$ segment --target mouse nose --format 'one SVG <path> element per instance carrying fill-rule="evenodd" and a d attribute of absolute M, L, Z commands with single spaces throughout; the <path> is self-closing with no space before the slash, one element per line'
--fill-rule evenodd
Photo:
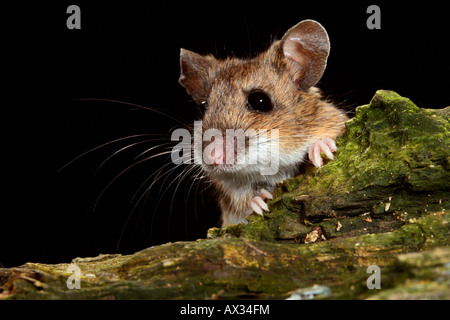
<path fill-rule="evenodd" d="M 213 141 L 207 144 L 207 145 L 204 150 L 204 159 L 207 164 L 210 164 L 216 166 L 220 165 L 225 164 L 225 151 L 224 138 L 219 135 L 215 135 Z"/>
<path fill-rule="evenodd" d="M 213 166 L 221 165 L 225 163 L 223 147 L 218 146 L 218 147 L 213 149 L 211 153 L 208 155 L 207 156 L 210 164 L 215 165 Z"/>
<path fill-rule="evenodd" d="M 227 141 L 227 136 L 215 135 L 213 141 L 209 142 L 204 149 L 204 159 L 206 163 L 214 166 L 225 165 L 234 165 L 237 159 L 238 149 L 237 137 L 235 136 L 228 137 L 232 141 Z M 245 149 L 245 143 L 243 147 Z"/>

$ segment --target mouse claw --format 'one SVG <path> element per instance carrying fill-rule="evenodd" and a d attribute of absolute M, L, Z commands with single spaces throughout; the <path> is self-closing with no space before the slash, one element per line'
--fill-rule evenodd
<path fill-rule="evenodd" d="M 268 199 L 273 199 L 273 197 L 271 193 L 265 189 L 262 188 L 260 194 L 260 196 L 263 200 Z"/>
<path fill-rule="evenodd" d="M 319 168 L 323 165 L 323 161 L 321 155 L 319 153 L 324 152 L 327 157 L 332 160 L 334 159 L 333 153 L 337 150 L 336 144 L 334 140 L 328 138 L 324 138 L 326 139 L 318 140 L 312 144 L 309 148 L 309 152 L 308 153 L 309 159 L 315 166 Z"/>
<path fill-rule="evenodd" d="M 251 207 L 255 213 L 257 213 L 259 215 L 263 216 L 263 212 L 261 208 L 255 200 L 255 199 L 257 197 L 253 198 L 251 203 Z"/>
<path fill-rule="evenodd" d="M 273 199 L 273 198 L 272 194 L 268 191 L 264 189 L 261 189 L 260 194 L 259 196 L 256 196 L 252 198 L 251 205 L 251 209 L 256 213 L 262 216 L 263 216 L 263 210 L 267 212 L 270 211 L 267 204 L 265 202 L 266 199 Z"/>

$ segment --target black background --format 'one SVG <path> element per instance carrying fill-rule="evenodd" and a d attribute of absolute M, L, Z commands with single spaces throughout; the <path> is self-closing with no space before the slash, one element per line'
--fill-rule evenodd
<path fill-rule="evenodd" d="M 223 58 L 227 56 L 249 57 L 266 49 L 274 39 L 280 39 L 287 29 L 304 19 L 316 19 L 327 29 L 331 42 L 331 52 L 326 71 L 318 86 L 333 100 L 347 110 L 369 102 L 377 89 L 390 89 L 408 97 L 421 107 L 440 108 L 448 105 L 449 35 L 445 2 L 323 1 L 299 1 L 288 3 L 279 1 L 179 3 L 169 2 L 129 1 L 118 4 L 87 1 L 69 2 L 61 1 L 47 11 L 52 24 L 51 44 L 34 47 L 47 59 L 30 62 L 46 70 L 33 85 L 45 95 L 32 106 L 14 104 L 26 123 L 10 134 L 11 138 L 26 133 L 8 154 L 9 164 L 3 167 L 5 173 L 14 173 L 3 181 L 8 190 L 4 194 L 1 224 L 0 263 L 7 268 L 28 262 L 68 262 L 76 256 L 93 256 L 103 253 L 128 253 L 166 242 L 204 238 L 209 227 L 218 226 L 219 214 L 210 191 L 201 184 L 191 186 L 192 180 L 171 183 L 183 168 L 175 169 L 166 181 L 154 185 L 145 202 L 130 202 L 141 184 L 155 171 L 168 162 L 162 157 L 135 166 L 119 177 L 102 193 L 110 181 L 123 170 L 135 162 L 134 158 L 149 147 L 169 141 L 171 129 L 181 125 L 170 117 L 122 103 L 92 99 L 108 99 L 163 110 L 190 123 L 199 118 L 196 106 L 178 83 L 180 47 L 204 54 L 210 53 Z M 118 138 L 145 133 L 159 133 L 164 140 L 133 146 L 114 156 L 96 172 L 101 163 L 116 151 L 143 138 L 126 140 L 96 150 L 70 163 L 76 157 L 93 148 Z M 81 7 L 81 30 L 66 29 L 67 8 L 72 3 Z M 381 7 L 381 30 L 368 30 L 366 9 L 372 3 Z M 45 77 L 52 77 L 52 88 L 45 83 Z M 174 167 L 169 165 L 164 172 Z"/>

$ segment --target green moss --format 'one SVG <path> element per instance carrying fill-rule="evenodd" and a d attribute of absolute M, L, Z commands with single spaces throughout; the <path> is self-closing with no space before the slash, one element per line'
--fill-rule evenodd
<path fill-rule="evenodd" d="M 447 247 L 438 247 L 430 250 L 399 255 L 390 270 L 390 275 L 385 279 L 391 283 L 386 290 L 381 290 L 368 297 L 371 299 L 426 299 L 435 300 L 437 299 L 446 300 L 450 299 L 450 249 Z"/>
<path fill-rule="evenodd" d="M 0 269 L 0 286 L 4 291 L 0 297 L 11 299 L 173 299 L 286 298 L 299 289 L 311 287 L 315 284 L 329 288 L 330 292 L 325 298 L 365 298 L 375 294 L 366 288 L 367 270 L 368 265 L 377 265 L 382 269 L 383 288 L 389 290 L 407 287 L 410 280 L 419 277 L 424 282 L 435 281 L 439 269 L 448 262 L 448 253 L 438 258 L 429 259 L 425 256 L 413 263 L 411 259 L 397 257 L 400 253 L 419 252 L 424 249 L 445 248 L 450 244 L 449 213 L 438 212 L 406 222 L 403 226 L 391 232 L 343 237 L 311 244 L 290 244 L 246 239 L 234 237 L 174 243 L 149 248 L 128 256 L 112 255 L 73 260 L 82 271 L 81 290 L 68 290 L 66 283 L 68 278 L 67 265 L 28 264 L 19 268 Z"/>
<path fill-rule="evenodd" d="M 355 298 L 448 298 L 449 275 L 450 215 L 450 108 L 439 110 L 420 109 L 409 100 L 391 91 L 378 91 L 369 104 L 357 108 L 355 117 L 346 123 L 346 133 L 337 140 L 338 150 L 334 161 L 328 162 L 321 168 L 308 167 L 303 175 L 281 182 L 275 192 L 275 198 L 268 202 L 270 211 L 261 217 L 255 214 L 248 217 L 249 223 L 210 229 L 207 240 L 171 243 L 146 249 L 131 255 L 103 255 L 93 258 L 77 258 L 72 261 L 82 270 L 80 290 L 68 290 L 66 281 L 71 274 L 67 270 L 68 264 L 53 265 L 30 263 L 17 268 L 0 269 L 0 299 L 229 299 L 252 298 L 257 299 L 286 298 L 297 292 L 298 297 L 318 291 L 317 297 L 346 299 Z M 366 282 L 368 265 L 379 265 L 382 276 L 382 291 L 367 290 Z M 316 242 L 305 244 L 305 238 L 313 231 L 320 235 Z"/>

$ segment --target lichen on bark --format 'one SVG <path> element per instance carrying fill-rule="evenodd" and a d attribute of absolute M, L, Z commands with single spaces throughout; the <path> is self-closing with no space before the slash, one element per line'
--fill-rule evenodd
<path fill-rule="evenodd" d="M 293 298 L 344 299 L 400 299 L 407 298 L 450 299 L 450 273 L 449 225 L 450 193 L 450 108 L 438 110 L 420 109 L 408 99 L 390 91 L 378 91 L 369 104 L 357 108 L 355 117 L 346 123 L 346 133 L 337 140 L 338 149 L 335 159 L 319 169 L 308 167 L 305 174 L 279 183 L 273 200 L 269 201 L 270 212 L 261 217 L 255 214 L 248 217 L 249 223 L 209 229 L 207 238 L 191 242 L 170 243 L 146 249 L 131 255 L 107 254 L 92 258 L 76 258 L 69 264 L 50 264 L 30 263 L 14 268 L 0 268 L 0 299 L 280 299 Z M 369 275 L 366 268 L 371 265 L 377 265 L 381 271 L 381 290 L 369 290 L 366 282 Z M 70 265 L 76 265 L 80 271 L 80 289 L 69 289 L 67 284 L 73 274 L 67 270 Z"/>
<path fill-rule="evenodd" d="M 324 228 L 325 236 L 332 237 L 353 230 L 368 228 L 368 232 L 373 231 L 374 224 L 386 230 L 400 226 L 402 221 L 432 211 L 450 208 L 449 198 L 450 182 L 450 107 L 440 110 L 419 109 L 414 103 L 392 91 L 377 91 L 370 104 L 356 108 L 356 116 L 346 123 L 346 132 L 337 141 L 338 150 L 335 159 L 319 169 L 309 167 L 306 174 L 281 182 L 275 192 L 277 197 L 269 203 L 271 212 L 263 218 L 252 216 L 248 225 L 233 226 L 228 230 L 210 230 L 210 237 L 226 234 L 240 234 L 244 236 L 262 240 L 295 239 L 304 238 L 309 230 L 306 226 L 313 225 L 318 222 Z M 333 228 L 340 220 L 343 226 L 341 233 L 334 232 Z"/>

